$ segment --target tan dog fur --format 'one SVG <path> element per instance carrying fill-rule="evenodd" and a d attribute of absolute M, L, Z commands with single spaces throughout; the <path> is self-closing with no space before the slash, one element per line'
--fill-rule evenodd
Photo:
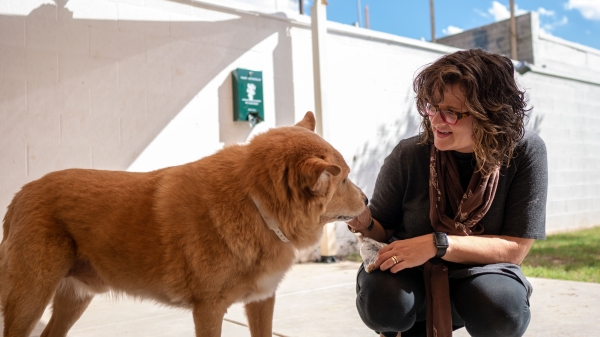
<path fill-rule="evenodd" d="M 258 135 L 248 144 L 227 147 L 213 155 L 192 163 L 145 173 L 75 169 L 54 172 L 26 185 L 15 196 L 4 219 L 4 236 L 0 248 L 0 296 L 4 317 L 4 337 L 24 337 L 29 335 L 48 304 L 53 300 L 53 314 L 41 336 L 46 337 L 64 336 L 85 310 L 95 294 L 112 291 L 192 310 L 197 336 L 219 336 L 226 309 L 235 302 L 244 302 L 252 337 L 271 336 L 276 287 L 295 259 L 295 251 L 318 243 L 323 224 L 337 220 L 350 220 L 365 209 L 366 197 L 347 177 L 349 169 L 342 156 L 328 143 L 314 133 L 315 119 L 310 111 L 296 126 L 276 128 Z M 259 201 L 264 212 L 276 220 L 281 230 L 291 242 L 284 243 L 267 226 L 253 201 L 253 197 Z"/>

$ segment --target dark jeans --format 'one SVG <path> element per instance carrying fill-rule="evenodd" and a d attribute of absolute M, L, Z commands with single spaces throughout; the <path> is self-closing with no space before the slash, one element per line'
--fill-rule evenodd
<path fill-rule="evenodd" d="M 508 276 L 489 273 L 461 279 L 450 279 L 449 283 L 452 308 L 452 319 L 453 331 L 464 326 L 471 336 L 480 336 L 489 337 L 498 336 L 507 337 L 524 335 L 530 321 L 530 312 L 526 289 L 520 282 Z M 385 335 L 395 336 L 394 332 L 402 332 L 402 337 L 415 336 L 426 336 L 425 322 L 426 312 L 426 297 L 422 269 L 418 268 L 406 269 L 394 274 L 388 271 L 384 272 L 377 270 L 367 274 L 361 264 L 357 277 L 357 297 L 356 302 L 359 315 L 368 327 Z"/>

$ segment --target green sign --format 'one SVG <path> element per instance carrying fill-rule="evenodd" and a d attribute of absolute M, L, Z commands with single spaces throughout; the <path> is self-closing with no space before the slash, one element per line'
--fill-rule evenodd
<path fill-rule="evenodd" d="M 234 109 L 234 121 L 249 121 L 252 127 L 259 122 L 264 120 L 263 84 L 262 77 L 262 71 L 255 71 L 238 68 L 233 71 L 232 76 L 233 89 Z"/>

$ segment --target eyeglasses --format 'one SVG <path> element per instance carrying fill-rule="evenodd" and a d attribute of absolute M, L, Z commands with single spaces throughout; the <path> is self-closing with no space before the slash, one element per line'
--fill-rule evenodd
<path fill-rule="evenodd" d="M 425 112 L 428 116 L 433 117 L 439 112 L 442 119 L 445 123 L 452 125 L 456 124 L 459 120 L 470 115 L 470 112 L 455 112 L 451 110 L 447 109 L 441 110 L 435 107 L 428 103 L 427 103 L 425 108 Z"/>

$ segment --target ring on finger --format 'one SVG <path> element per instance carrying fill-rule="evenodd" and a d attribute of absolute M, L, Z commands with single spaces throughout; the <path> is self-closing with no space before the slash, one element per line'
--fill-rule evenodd
<path fill-rule="evenodd" d="M 399 262 L 396 256 L 395 255 L 391 257 L 391 261 L 392 260 L 394 265 L 398 263 Z"/>

